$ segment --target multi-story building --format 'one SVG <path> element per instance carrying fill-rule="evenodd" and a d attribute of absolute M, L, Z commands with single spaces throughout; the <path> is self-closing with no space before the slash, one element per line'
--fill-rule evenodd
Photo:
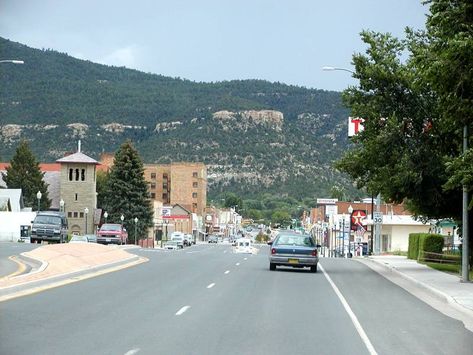
<path fill-rule="evenodd" d="M 165 205 L 174 205 L 179 204 L 191 212 L 201 216 L 203 215 L 206 204 L 207 194 L 207 171 L 206 166 L 202 163 L 177 162 L 169 164 L 145 164 L 145 179 L 148 183 L 151 198 L 160 201 Z"/>

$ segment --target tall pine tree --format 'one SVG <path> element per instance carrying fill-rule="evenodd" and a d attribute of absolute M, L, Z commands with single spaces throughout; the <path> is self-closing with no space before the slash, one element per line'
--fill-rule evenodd
<path fill-rule="evenodd" d="M 120 216 L 124 216 L 124 224 L 128 231 L 130 242 L 134 239 L 135 224 L 134 219 L 138 217 L 137 229 L 137 240 L 146 237 L 148 228 L 153 226 L 153 209 L 151 203 L 147 184 L 144 178 L 144 170 L 143 163 L 137 151 L 130 141 L 126 141 L 119 149 L 116 153 L 114 159 L 114 164 L 111 169 L 106 184 L 104 194 L 104 207 L 108 214 L 108 222 L 121 223 Z"/>
<path fill-rule="evenodd" d="M 22 189 L 22 192 L 25 206 L 30 207 L 34 210 L 38 210 L 37 196 L 37 192 L 40 191 L 42 195 L 40 202 L 40 209 L 45 210 L 49 209 L 51 202 L 48 195 L 47 185 L 44 180 L 44 174 L 40 169 L 39 164 L 30 149 L 26 140 L 22 140 L 16 150 L 15 154 L 10 162 L 10 166 L 6 168 L 6 173 L 2 173 L 3 179 L 9 189 Z"/>

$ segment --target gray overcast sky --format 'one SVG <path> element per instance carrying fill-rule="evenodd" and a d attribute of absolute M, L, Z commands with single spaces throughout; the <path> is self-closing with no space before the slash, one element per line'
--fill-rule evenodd
<path fill-rule="evenodd" d="M 390 33 L 403 38 L 405 26 L 421 29 L 425 27 L 425 15 L 429 10 L 418 0 L 168 0 L 0 0 L 0 36 L 36 48 L 50 48 L 76 57 L 110 65 L 121 66 L 164 75 L 205 82 L 238 79 L 261 79 L 327 90 L 342 90 L 355 83 L 348 72 L 323 72 L 320 67 L 331 66 L 351 68 L 351 57 L 354 52 L 364 52 L 365 48 L 358 33 L 364 29 Z"/>

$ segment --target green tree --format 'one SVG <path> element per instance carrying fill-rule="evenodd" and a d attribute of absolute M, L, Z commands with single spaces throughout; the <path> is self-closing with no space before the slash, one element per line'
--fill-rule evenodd
<path fill-rule="evenodd" d="M 39 164 L 29 147 L 26 140 L 22 140 L 16 150 L 15 154 L 10 162 L 10 166 L 6 168 L 6 173 L 2 173 L 3 180 L 4 180 L 8 189 L 21 189 L 25 205 L 32 207 L 35 212 L 38 208 L 37 192 L 40 191 L 42 195 L 40 202 L 40 210 L 46 210 L 50 208 L 51 202 L 49 198 L 47 189 L 48 185 L 44 181 L 44 174 L 40 169 Z"/>
<path fill-rule="evenodd" d="M 287 226 L 291 224 L 291 218 L 290 214 L 286 211 L 282 210 L 276 210 L 271 216 L 271 222 L 274 224 L 278 224 L 282 226 Z"/>
<path fill-rule="evenodd" d="M 109 175 L 108 172 L 101 171 L 97 171 L 96 182 L 97 202 L 97 207 L 101 209 L 104 205 L 105 201 L 104 202 L 105 196 L 107 183 Z"/>
<path fill-rule="evenodd" d="M 129 140 L 120 146 L 114 157 L 114 164 L 111 169 L 106 184 L 104 194 L 104 207 L 109 214 L 108 221 L 117 223 L 121 223 L 120 216 L 124 215 L 124 224 L 127 229 L 129 234 L 129 238 L 135 238 L 134 234 L 135 226 L 134 219 L 138 217 L 137 230 L 137 239 L 142 239 L 148 236 L 146 232 L 148 228 L 153 226 L 153 210 L 150 199 L 147 184 L 144 178 L 144 170 L 143 163 L 137 151 Z"/>
<path fill-rule="evenodd" d="M 264 217 L 262 212 L 256 209 L 249 209 L 245 215 L 245 217 L 252 219 L 255 221 L 257 221 L 263 219 Z"/>
<path fill-rule="evenodd" d="M 394 202 L 406 202 L 411 211 L 425 218 L 436 218 L 451 217 L 460 221 L 462 210 L 462 185 L 471 192 L 473 188 L 473 155 L 471 147 L 466 153 L 462 154 L 462 138 L 464 127 L 469 128 L 473 119 L 473 41 L 473 3 L 468 0 L 432 0 L 423 2 L 431 6 L 424 31 L 406 30 L 407 39 L 402 41 L 387 35 L 364 31 L 361 36 L 368 45 L 367 54 L 357 54 L 353 58 L 359 85 L 344 91 L 344 99 L 354 115 L 365 118 L 365 130 L 354 138 L 355 148 L 346 154 L 336 165 L 357 181 L 358 187 L 365 187 L 371 192 L 380 192 L 386 200 Z M 409 55 L 406 61 L 400 59 L 405 52 Z M 467 141 L 471 141 L 471 132 L 467 129 Z M 471 209 L 468 220 L 472 221 Z"/>
<path fill-rule="evenodd" d="M 237 212 L 243 208 L 243 202 L 241 198 L 235 194 L 233 193 L 227 193 L 225 197 L 224 206 L 225 207 L 229 208 L 232 207 L 236 208 L 236 210 Z"/>

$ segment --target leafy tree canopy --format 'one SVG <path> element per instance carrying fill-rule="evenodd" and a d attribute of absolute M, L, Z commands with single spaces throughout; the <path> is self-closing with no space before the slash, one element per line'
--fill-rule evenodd
<path fill-rule="evenodd" d="M 10 166 L 6 168 L 6 173 L 2 173 L 3 179 L 9 189 L 21 189 L 22 191 L 25 206 L 32 207 L 34 211 L 38 209 L 37 193 L 41 191 L 40 208 L 42 210 L 46 210 L 50 208 L 51 202 L 48 195 L 47 186 L 43 178 L 45 174 L 41 172 L 38 162 L 30 149 L 26 140 L 22 140 L 16 150 L 15 154 L 10 162 Z"/>
<path fill-rule="evenodd" d="M 472 120 L 473 80 L 473 41 L 472 36 L 473 4 L 469 1 L 432 0 L 427 2 L 430 6 L 426 32 L 406 31 L 408 39 L 400 40 L 389 35 L 365 31 L 360 35 L 368 47 L 366 53 L 354 55 L 353 60 L 356 70 L 355 77 L 359 79 L 359 85 L 348 89 L 342 94 L 353 115 L 365 118 L 365 130 L 354 138 L 355 147 L 337 163 L 337 167 L 351 176 L 360 188 L 365 187 L 369 192 L 380 193 L 386 200 L 397 203 L 406 201 L 411 210 L 418 215 L 434 218 L 451 217 L 458 218 L 461 214 L 461 191 L 459 182 L 466 182 L 473 165 L 454 171 L 466 157 L 461 156 L 462 127 Z M 408 52 L 408 60 L 401 60 Z"/>

